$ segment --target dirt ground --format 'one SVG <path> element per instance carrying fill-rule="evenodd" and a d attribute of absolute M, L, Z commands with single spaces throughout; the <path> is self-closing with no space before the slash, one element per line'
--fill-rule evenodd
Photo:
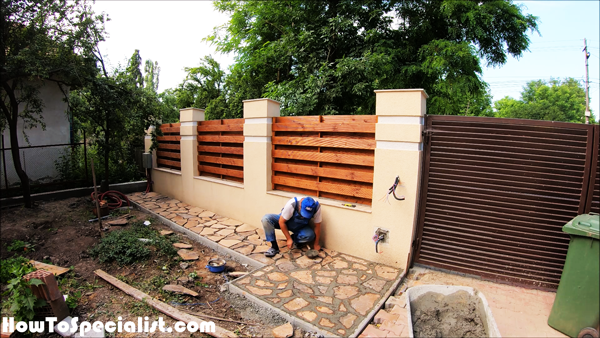
<path fill-rule="evenodd" d="M 224 274 L 211 273 L 205 267 L 208 261 L 219 256 L 216 252 L 197 243 L 180 234 L 174 234 L 169 236 L 179 236 L 179 242 L 191 244 L 194 250 L 200 254 L 200 260 L 189 262 L 187 268 L 178 258 L 172 259 L 154 257 L 144 262 L 126 266 L 115 264 L 101 264 L 87 253 L 100 239 L 97 222 L 91 223 L 87 220 L 95 217 L 91 211 L 93 206 L 89 198 L 73 198 L 58 201 L 38 202 L 32 210 L 20 207 L 4 208 L 0 218 L 0 258 L 5 259 L 16 253 L 7 251 L 7 246 L 17 240 L 33 244 L 33 249 L 17 253 L 28 258 L 73 269 L 59 278 L 59 285 L 63 293 L 81 292 L 78 306 L 71 311 L 72 315 L 79 317 L 79 321 L 116 321 L 119 315 L 125 320 L 135 320 L 139 316 L 149 316 L 151 321 L 161 316 L 171 327 L 175 321 L 145 304 L 136 300 L 97 277 L 93 271 L 100 269 L 141 290 L 185 312 L 198 313 L 230 320 L 222 321 L 211 319 L 216 325 L 234 332 L 241 336 L 271 336 L 271 329 L 286 322 L 278 315 L 265 312 L 242 298 L 220 291 L 220 286 L 228 281 Z M 197 292 L 200 296 L 171 295 L 167 296 L 159 291 L 162 285 L 177 283 Z M 153 219 L 147 214 L 137 210 L 129 210 L 134 217 L 129 221 L 150 219 L 155 230 L 170 230 L 167 226 Z M 220 257 L 227 260 L 226 271 L 247 271 L 246 267 L 226 257 Z M 184 281 L 193 271 L 198 276 L 192 281 Z M 115 226 L 108 231 L 114 231 L 124 228 Z M 203 335 L 196 333 L 190 336 L 198 337 Z M 116 335 L 126 337 L 127 333 Z M 154 333 L 157 337 L 165 334 Z M 7 287 L 2 285 L 2 292 Z"/>
<path fill-rule="evenodd" d="M 477 296 L 471 295 L 465 291 L 459 291 L 448 295 L 432 292 L 427 292 L 411 302 L 411 314 L 413 327 L 413 331 L 416 337 L 482 337 L 487 336 L 481 315 L 483 312 L 483 304 Z"/>

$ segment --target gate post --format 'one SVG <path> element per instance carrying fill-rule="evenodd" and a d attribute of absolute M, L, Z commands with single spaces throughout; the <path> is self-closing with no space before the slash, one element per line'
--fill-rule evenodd
<path fill-rule="evenodd" d="M 393 255 L 392 259 L 401 268 L 407 269 L 412 239 L 416 223 L 423 146 L 422 137 L 427 95 L 423 89 L 398 89 L 396 90 L 376 90 L 376 114 L 378 118 L 375 136 L 376 141 L 372 207 L 374 223 L 389 231 L 389 241 L 380 245 L 383 251 L 389 252 Z M 396 190 L 396 195 L 404 195 L 406 200 L 395 200 L 393 196 L 389 197 L 390 204 L 380 200 L 385 195 L 397 176 L 401 180 Z"/>
<path fill-rule="evenodd" d="M 180 133 L 181 137 L 180 144 L 181 168 L 181 173 L 182 201 L 189 204 L 194 204 L 194 185 L 193 178 L 199 175 L 198 162 L 198 152 L 197 147 L 198 143 L 197 136 L 197 130 L 198 122 L 205 120 L 205 110 L 196 108 L 180 109 Z"/>

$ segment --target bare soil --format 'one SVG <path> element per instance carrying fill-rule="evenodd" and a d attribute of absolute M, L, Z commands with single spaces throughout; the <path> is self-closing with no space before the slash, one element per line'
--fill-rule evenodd
<path fill-rule="evenodd" d="M 484 317 L 483 304 L 480 298 L 465 291 L 459 291 L 446 296 L 442 294 L 433 292 L 427 292 L 411 302 L 411 312 L 414 336 L 419 337 L 482 337 L 487 336 L 484 324 Z"/>
<path fill-rule="evenodd" d="M 79 321 L 116 321 L 120 315 L 125 320 L 136 320 L 138 316 L 149 316 L 152 321 L 162 316 L 167 324 L 171 326 L 176 322 L 145 304 L 136 300 L 102 280 L 94 274 L 94 270 L 101 269 L 134 287 L 185 312 L 196 313 L 247 323 L 245 324 L 211 319 L 216 325 L 244 336 L 270 336 L 273 328 L 284 323 L 283 319 L 275 314 L 266 316 L 249 302 L 220 291 L 220 286 L 228 281 L 223 274 L 210 273 L 205 267 L 210 259 L 219 257 L 227 260 L 226 271 L 247 271 L 246 267 L 225 256 L 219 256 L 216 252 L 193 241 L 181 234 L 176 233 L 169 236 L 179 236 L 178 241 L 191 244 L 200 257 L 197 261 L 187 262 L 187 268 L 178 258 L 154 257 L 144 262 L 126 266 L 115 264 L 103 264 L 89 256 L 88 250 L 98 243 L 100 237 L 97 221 L 91 224 L 88 220 L 96 217 L 92 214 L 93 206 L 89 198 L 72 198 L 64 200 L 38 203 L 31 209 L 16 207 L 2 210 L 0 218 L 0 258 L 5 259 L 16 254 L 32 259 L 65 267 L 72 267 L 72 271 L 59 278 L 59 286 L 65 295 L 81 291 L 81 297 L 76 308 L 71 311 L 72 315 L 79 317 Z M 197 297 L 169 294 L 161 290 L 163 284 L 179 284 L 199 293 Z M 134 216 L 130 221 L 150 219 L 155 230 L 171 230 L 167 226 L 153 219 L 151 215 L 138 210 L 131 210 L 130 214 Z M 18 240 L 33 244 L 33 250 L 16 253 L 7 251 L 7 246 Z M 198 276 L 187 283 L 177 279 L 188 278 L 191 272 Z M 114 226 L 108 231 L 117 231 L 126 227 Z M 156 333 L 150 336 L 174 336 L 163 333 Z M 198 337 L 204 334 L 196 333 L 190 336 Z M 116 337 L 129 335 L 117 333 Z M 1 289 L 5 290 L 6 286 L 2 284 Z M 2 315 L 6 315 L 4 307 Z"/>

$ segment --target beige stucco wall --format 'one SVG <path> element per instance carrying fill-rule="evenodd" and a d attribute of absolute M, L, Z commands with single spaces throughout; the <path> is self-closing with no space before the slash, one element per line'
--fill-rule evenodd
<path fill-rule="evenodd" d="M 322 226 L 322 244 L 327 248 L 397 267 L 406 268 L 416 219 L 422 154 L 421 134 L 426 98 L 425 91 L 413 90 L 377 91 L 377 112 L 381 120 L 376 129 L 375 167 L 372 206 L 343 207 L 339 201 L 320 198 L 323 219 Z M 182 131 L 182 172 L 178 173 L 155 169 L 153 178 L 155 191 L 228 217 L 236 219 L 257 227 L 261 227 L 260 220 L 265 213 L 279 213 L 288 199 L 294 197 L 292 193 L 271 190 L 271 117 L 279 116 L 279 102 L 267 99 L 244 101 L 244 110 L 246 121 L 244 128 L 244 184 L 198 176 L 191 166 L 197 167 L 196 140 Z M 405 201 L 398 201 L 390 197 L 389 202 L 380 201 L 394 182 L 396 175 L 400 177 L 401 183 L 397 190 L 397 195 L 405 195 Z M 375 253 L 375 245 L 372 239 L 376 226 L 389 230 L 389 240 L 379 245 L 379 253 Z M 203 111 L 181 113 L 183 123 L 204 120 Z"/>

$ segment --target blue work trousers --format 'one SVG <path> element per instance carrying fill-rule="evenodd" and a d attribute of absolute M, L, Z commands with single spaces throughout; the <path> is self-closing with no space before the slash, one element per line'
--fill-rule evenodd
<path fill-rule="evenodd" d="M 261 220 L 267 241 L 272 242 L 276 240 L 275 229 L 280 229 L 279 222 L 280 215 L 276 214 L 266 214 Z M 293 229 L 288 228 L 288 230 L 291 234 L 292 239 L 294 242 L 299 244 L 313 241 L 315 238 L 315 234 L 313 229 L 309 226 L 304 226 L 304 227 Z"/>

